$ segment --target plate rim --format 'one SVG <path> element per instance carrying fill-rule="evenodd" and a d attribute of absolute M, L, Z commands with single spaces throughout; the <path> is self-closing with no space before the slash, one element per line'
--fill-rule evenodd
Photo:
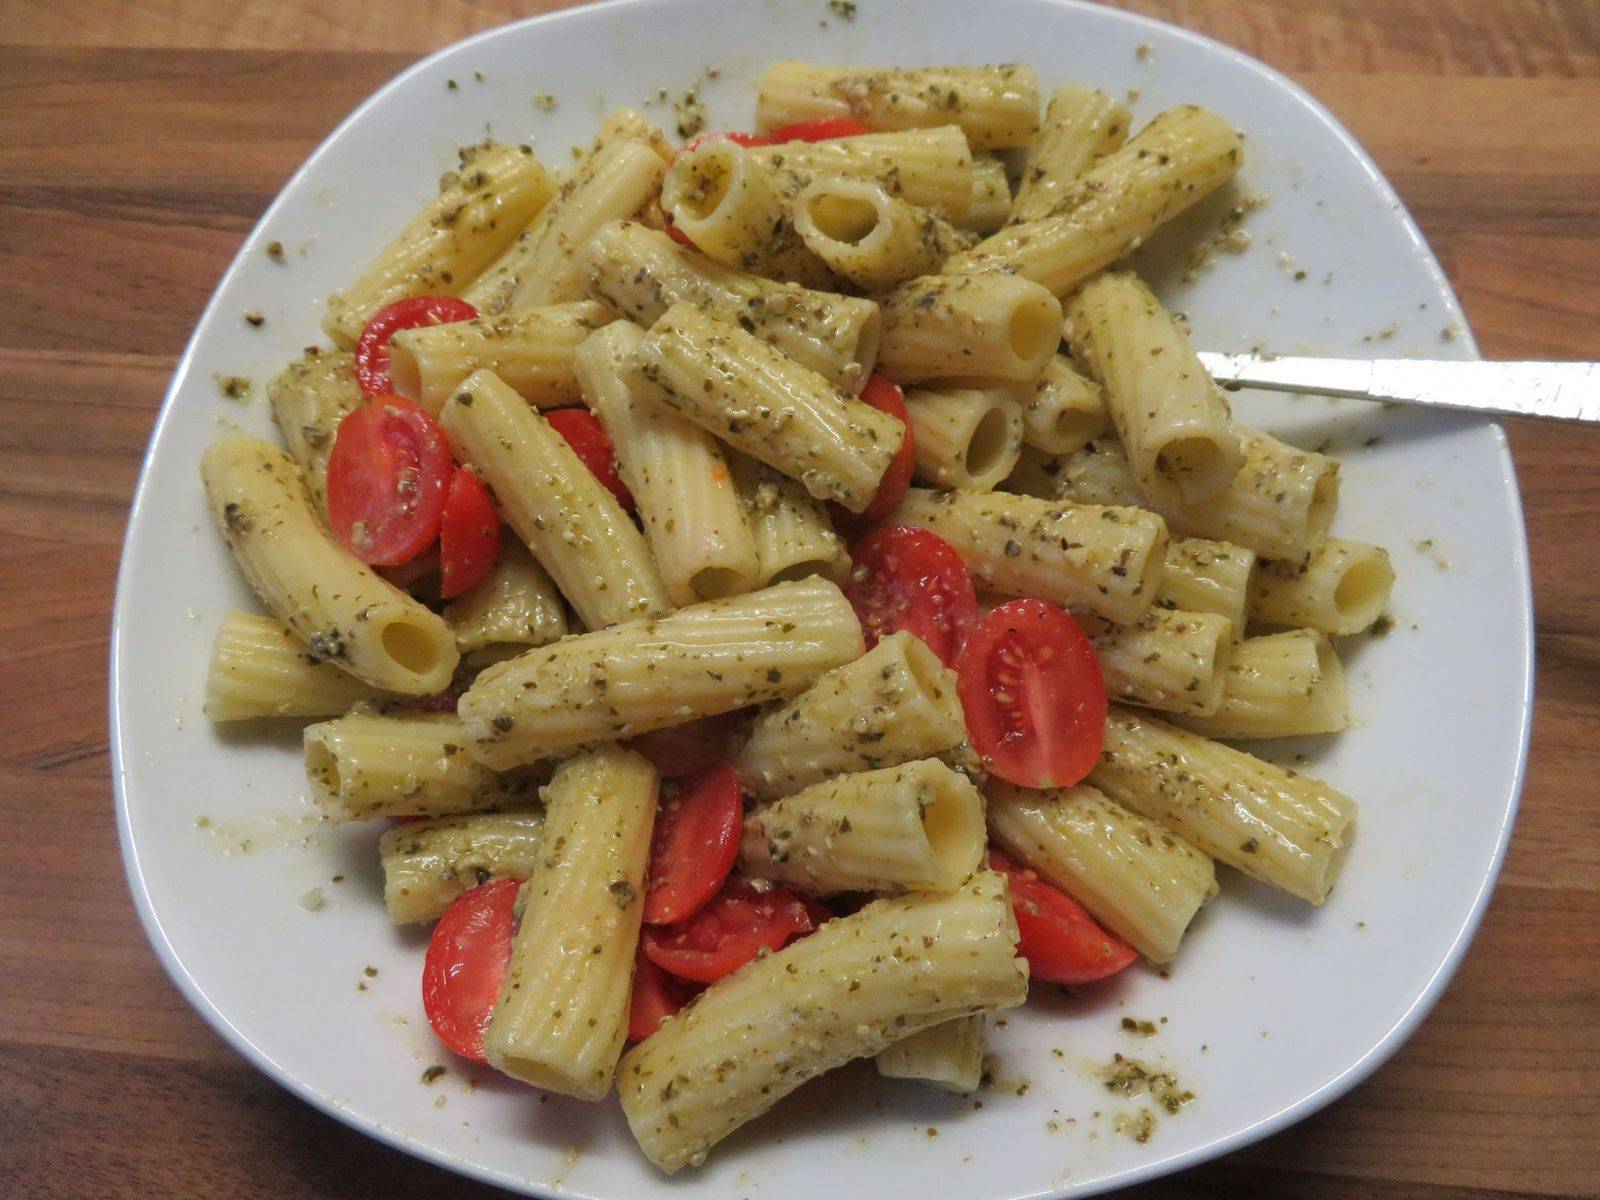
<path fill-rule="evenodd" d="M 663 5 L 668 0 L 599 0 L 494 26 L 434 50 L 390 78 L 334 126 L 279 189 L 216 282 L 174 369 L 143 454 L 120 551 L 111 621 L 108 680 L 109 755 L 120 853 L 140 923 L 167 976 L 183 997 L 232 1050 L 286 1091 L 351 1128 L 392 1148 L 477 1181 L 532 1195 L 574 1200 L 595 1200 L 591 1193 L 513 1175 L 411 1137 L 366 1115 L 353 1105 L 321 1091 L 260 1048 L 213 1003 L 181 961 L 152 902 L 134 836 L 128 798 L 121 662 L 125 619 L 132 602 L 129 585 L 133 542 L 145 523 L 155 452 L 199 351 L 202 330 L 209 325 L 228 283 L 241 271 L 272 217 L 342 135 L 414 76 L 427 72 L 438 60 L 528 26 L 548 25 L 594 12 Z M 1523 631 L 1518 658 L 1520 678 L 1516 759 L 1489 866 L 1473 897 L 1471 908 L 1433 974 L 1381 1039 L 1341 1072 L 1298 1100 L 1250 1124 L 1201 1145 L 1150 1160 L 1101 1180 L 1028 1192 L 1016 1200 L 1054 1200 L 1095 1195 L 1175 1173 L 1251 1145 L 1327 1107 L 1367 1079 L 1412 1036 L 1440 1000 L 1478 930 L 1501 871 L 1525 786 L 1533 713 L 1534 677 L 1534 616 L 1527 525 L 1508 440 L 1500 421 L 1487 417 L 1470 424 L 1492 427 L 1516 534 L 1512 548 Z M 1333 133 L 1387 199 L 1442 295 L 1448 298 L 1468 359 L 1482 358 L 1454 288 L 1410 212 L 1369 154 L 1325 105 L 1292 78 L 1250 54 L 1207 35 L 1158 18 L 1079 0 L 1030 0 L 1034 4 L 1094 14 L 1184 40 L 1263 78 L 1308 110 Z"/>

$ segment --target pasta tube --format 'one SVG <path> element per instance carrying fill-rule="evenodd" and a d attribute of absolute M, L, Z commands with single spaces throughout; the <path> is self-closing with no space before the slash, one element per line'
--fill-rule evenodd
<path fill-rule="evenodd" d="M 948 261 L 947 272 L 1008 271 L 1039 283 L 1056 295 L 1064 295 L 1091 275 L 1130 252 L 1160 226 L 1233 178 L 1243 157 L 1240 135 L 1220 117 L 1194 106 L 1181 106 L 1158 116 L 1124 146 L 1089 168 L 1056 204 L 1050 215 L 1007 226 L 971 250 Z"/>
<path fill-rule="evenodd" d="M 579 352 L 576 368 L 585 393 L 606 428 L 616 452 L 619 472 L 635 499 L 644 532 L 670 598 L 675 604 L 690 604 L 748 591 L 760 576 L 759 555 L 725 459 L 715 439 L 699 427 L 637 396 L 627 377 L 627 362 L 644 336 L 637 326 L 619 320 L 592 336 Z"/>
<path fill-rule="evenodd" d="M 476 370 L 489 369 L 537 408 L 550 408 L 577 403 L 582 397 L 572 367 L 577 348 L 590 333 L 611 319 L 607 306 L 591 301 L 579 301 L 467 321 L 398 331 L 391 339 L 390 378 L 396 393 L 415 399 L 432 415 L 437 416 L 451 392 Z"/>
<path fill-rule="evenodd" d="M 888 522 L 925 527 L 951 543 L 983 585 L 1007 595 L 1040 597 L 1065 607 L 1093 612 L 1113 622 L 1132 623 L 1149 609 L 1159 584 L 1167 542 L 1166 528 L 1159 516 L 1142 509 L 1051 503 L 1028 497 L 995 492 L 938 492 L 912 488 Z"/>
<path fill-rule="evenodd" d="M 1218 892 L 1212 860 L 1157 822 L 1115 803 L 1087 783 L 1065 789 L 1032 790 L 992 780 L 987 790 L 989 830 L 994 839 L 1034 871 L 1078 900 L 1096 919 L 1157 964 L 1175 959 L 1181 940 L 1199 909 Z"/>
<path fill-rule="evenodd" d="M 995 273 L 975 276 L 936 275 L 915 279 L 881 300 L 884 326 L 877 371 L 897 382 L 937 378 L 976 378 L 1019 381 L 1037 378 L 1055 354 L 1060 341 L 1061 313 L 1060 303 L 1046 289 L 1014 276 Z"/>
<path fill-rule="evenodd" d="M 1203 715 L 1215 712 L 1221 702 L 1234 642 L 1233 626 L 1227 619 L 1211 613 L 1196 613 L 1154 608 L 1127 626 L 1107 624 L 1090 629 L 1108 695 L 1123 702 L 1173 712 Z"/>
<path fill-rule="evenodd" d="M 401 816 L 440 816 L 527 805 L 539 779 L 536 773 L 498 775 L 473 760 L 467 749 L 469 739 L 460 719 L 448 714 L 385 715 L 357 710 L 340 718 L 306 727 L 303 737 L 306 770 L 314 801 L 332 821 Z"/>
<path fill-rule="evenodd" d="M 667 616 L 568 638 L 485 670 L 462 697 L 457 708 L 468 729 L 470 750 L 481 762 L 500 768 L 791 695 L 805 689 L 824 672 L 860 656 L 863 646 L 859 625 L 849 604 L 835 584 L 815 579 L 776 586 L 756 593 L 681 609 Z"/>
<path fill-rule="evenodd" d="M 1103 392 L 1096 383 L 1077 371 L 1065 356 L 1057 355 L 1048 362 L 1039 378 L 1030 385 L 1020 385 L 1017 389 L 1021 410 L 1023 439 L 1026 445 L 1048 454 L 1065 454 L 1076 450 L 1106 432 L 1110 423 Z"/>
<path fill-rule="evenodd" d="M 1236 644 L 1227 670 L 1219 706 L 1210 714 L 1174 718 L 1176 723 L 1205 736 L 1217 738 L 1259 738 L 1301 736 L 1337 732 L 1348 725 L 1347 690 L 1340 660 L 1327 636 L 1311 629 L 1302 629 L 1242 640 Z"/>
<path fill-rule="evenodd" d="M 1251 550 L 1225 542 L 1197 538 L 1175 538 L 1170 541 L 1160 585 L 1156 593 L 1155 605 L 1160 608 L 1200 613 L 1215 613 L 1231 622 L 1234 639 L 1242 637 L 1246 626 L 1247 602 L 1257 557 Z"/>
<path fill-rule="evenodd" d="M 658 194 L 667 164 L 645 140 L 625 137 L 605 141 L 573 167 L 548 205 L 462 295 L 485 315 L 582 299 L 584 292 L 579 251 L 589 237 L 610 220 L 632 217 Z"/>
<path fill-rule="evenodd" d="M 567 618 L 561 596 L 550 577 L 516 537 L 504 537 L 499 557 L 486 576 L 474 587 L 445 606 L 442 615 L 454 633 L 458 648 L 464 652 L 502 645 L 539 646 L 558 640 L 567 633 Z"/>
<path fill-rule="evenodd" d="M 902 201 L 878 183 L 861 179 L 829 178 L 813 180 L 793 201 L 794 227 L 806 246 L 835 274 L 857 287 L 870 292 L 885 291 L 912 277 L 934 273 L 950 255 L 975 245 L 975 235 L 957 230 L 940 216 Z"/>
<path fill-rule="evenodd" d="M 666 611 L 673 606 L 643 537 L 614 496 L 593 475 L 565 440 L 512 389 L 488 370 L 473 374 L 445 405 L 440 420 L 459 458 L 475 465 L 493 489 L 506 518 L 589 629 Z"/>
<path fill-rule="evenodd" d="M 1013 471 L 1022 446 L 1022 411 L 1010 392 L 1002 388 L 943 387 L 911 390 L 904 397 L 912 434 L 917 477 L 930 485 L 955 490 L 991 491 Z"/>
<path fill-rule="evenodd" d="M 869 300 L 807 289 L 728 267 L 636 222 L 618 221 L 602 226 L 582 251 L 589 293 L 641 325 L 654 324 L 674 303 L 687 302 L 717 320 L 735 324 L 832 382 L 855 390 L 864 383 L 875 362 L 882 325 L 877 306 Z"/>
<path fill-rule="evenodd" d="M 1215 497 L 1230 486 L 1245 461 L 1226 401 L 1197 357 L 1185 333 L 1162 308 L 1148 288 L 1131 273 L 1106 273 L 1087 283 L 1068 306 L 1068 328 L 1075 347 L 1105 386 L 1106 403 L 1143 494 L 1166 505 L 1195 504 Z"/>
<path fill-rule="evenodd" d="M 905 435 L 903 423 L 831 384 L 738 327 L 716 321 L 686 303 L 678 303 L 654 324 L 634 355 L 633 368 L 658 402 L 734 447 L 801 481 L 815 498 L 838 501 L 853 512 L 864 511 Z"/>
<path fill-rule="evenodd" d="M 442 619 L 387 582 L 333 540 L 313 513 L 292 459 L 283 450 L 258 439 L 234 435 L 213 443 L 202 456 L 201 472 L 213 517 L 262 604 L 306 642 L 308 655 L 318 661 L 332 661 L 372 687 L 409 695 L 427 695 L 444 689 L 460 659 L 451 632 Z"/>
<path fill-rule="evenodd" d="M 368 320 L 380 309 L 399 300 L 422 295 L 459 295 L 547 206 L 555 187 L 529 146 L 487 141 L 460 149 L 458 168 L 442 177 L 440 190 L 383 250 L 353 285 L 329 298 L 323 329 L 339 346 L 352 349 Z"/>
<path fill-rule="evenodd" d="M 1015 955 L 1017 932 L 1003 878 L 985 871 L 954 894 L 908 896 L 876 901 L 713 984 L 694 1004 L 624 1056 L 617 1073 L 623 1110 L 647 1158 L 667 1172 L 702 1163 L 709 1148 L 808 1080 L 853 1059 L 874 1055 L 895 1041 L 946 1020 L 1019 1005 L 1026 996 L 1027 965 Z"/>
<path fill-rule="evenodd" d="M 1030 221 L 1047 215 L 1064 198 L 1074 181 L 1098 160 L 1120 148 L 1126 139 L 1132 117 L 1126 105 L 1103 91 L 1079 85 L 1069 85 L 1057 89 L 1050 96 L 1039 135 L 1029 147 L 1009 219 L 1016 222 Z"/>
<path fill-rule="evenodd" d="M 881 1076 L 929 1083 L 944 1090 L 966 1094 L 977 1090 L 982 1080 L 987 1020 L 986 1013 L 978 1013 L 932 1026 L 895 1042 L 876 1055 L 875 1064 Z"/>
<path fill-rule="evenodd" d="M 546 789 L 545 854 L 537 860 L 523 888 L 524 912 L 513 942 L 505 982 L 484 1034 L 484 1054 L 491 1067 L 544 1089 L 595 1101 L 609 1092 L 627 1032 L 633 969 L 643 909 L 642 900 L 658 789 L 655 769 L 637 753 L 612 745 L 563 763 Z"/>
<path fill-rule="evenodd" d="M 971 200 L 965 213 L 954 222 L 961 228 L 979 234 L 992 233 L 1006 223 L 1011 209 L 1012 197 L 1004 163 L 993 155 L 976 155 L 973 162 L 973 188 Z"/>
<path fill-rule="evenodd" d="M 262 718 L 325 716 L 346 712 L 358 702 L 381 694 L 334 663 L 310 658 L 306 643 L 287 625 L 273 617 L 237 611 L 226 614 L 216 634 L 207 675 L 204 710 L 210 720 L 218 723 Z"/>
<path fill-rule="evenodd" d="M 896 196 L 915 206 L 932 209 L 963 228 L 979 194 L 975 185 L 974 161 L 964 133 L 956 126 L 947 125 L 936 128 L 872 134 L 814 142 L 791 142 L 761 149 L 759 161 L 771 175 L 781 195 L 791 198 L 817 177 L 847 177 L 878 182 Z"/>
<path fill-rule="evenodd" d="M 1103 755 L 1088 779 L 1114 801 L 1161 822 L 1206 854 L 1315 905 L 1324 902 L 1341 862 L 1348 828 L 1355 815 L 1355 802 L 1323 784 L 1143 714 L 1113 705 L 1109 714 Z"/>
<path fill-rule="evenodd" d="M 955 890 L 979 868 L 985 848 L 983 799 L 968 778 L 933 758 L 861 773 L 842 775 L 810 787 L 746 815 L 740 859 L 745 871 L 811 892 L 825 894 L 854 891 L 915 891 L 946 892 Z"/>
<path fill-rule="evenodd" d="M 493 878 L 527 879 L 537 863 L 544 820 L 542 812 L 459 815 L 394 826 L 383 834 L 378 845 L 384 876 L 384 900 L 390 920 L 396 924 L 414 924 L 437 920 L 462 893 Z"/>
<path fill-rule="evenodd" d="M 353 355 L 310 348 L 300 360 L 287 366 L 269 385 L 267 395 L 275 422 L 296 465 L 315 515 L 325 522 L 327 513 L 326 492 L 327 463 L 339 425 L 345 416 L 365 401 L 355 377 Z"/>
<path fill-rule="evenodd" d="M 844 541 L 834 530 L 826 508 L 807 492 L 803 484 L 745 455 L 730 452 L 729 465 L 742 500 L 759 561 L 757 580 L 760 587 L 819 575 L 837 581 L 843 580 L 851 565 Z"/>
<path fill-rule="evenodd" d="M 758 719 L 734 763 L 748 796 L 760 800 L 789 795 L 835 776 L 880 768 L 944 753 L 962 742 L 967 734 L 954 675 L 917 636 L 901 631 L 884 638 L 863 657 L 825 673 L 808 690 Z"/>
<path fill-rule="evenodd" d="M 1354 634 L 1369 628 L 1387 609 L 1395 576 L 1388 551 L 1379 546 L 1327 536 L 1317 543 L 1302 561 L 1264 561 L 1253 582 L 1248 600 L 1251 621 L 1271 625 L 1305 626 L 1332 635 Z"/>

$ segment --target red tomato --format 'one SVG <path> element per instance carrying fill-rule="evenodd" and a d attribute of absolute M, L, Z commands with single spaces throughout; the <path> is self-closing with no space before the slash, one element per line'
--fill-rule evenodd
<path fill-rule="evenodd" d="M 729 879 L 720 892 L 687 922 L 676 926 L 647 926 L 640 937 L 644 952 L 655 965 L 681 978 L 710 984 L 752 961 L 762 949 L 777 951 L 794 937 L 811 932 L 815 925 L 803 902 L 785 888 L 772 884 L 768 890 L 758 891 L 751 881 L 737 875 Z"/>
<path fill-rule="evenodd" d="M 1005 602 L 985 616 L 970 636 L 957 664 L 958 690 L 971 740 L 988 770 L 1006 781 L 1029 788 L 1068 787 L 1080 782 L 1094 766 L 1102 749 L 1107 712 L 1106 692 L 1092 644 L 1078 625 L 1061 608 L 1036 598 Z"/>
<path fill-rule="evenodd" d="M 439 532 L 441 597 L 447 600 L 463 594 L 481 581 L 495 563 L 500 549 L 500 522 L 487 487 L 471 472 L 459 466 L 453 475 L 442 512 Z"/>
<path fill-rule="evenodd" d="M 720 139 L 729 140 L 746 147 L 758 147 L 772 144 L 775 139 L 769 135 L 763 135 L 732 131 L 720 131 L 700 134 L 685 144 L 684 150 L 692 150 L 706 141 Z"/>
<path fill-rule="evenodd" d="M 650 1037 L 667 1018 L 676 1014 L 695 994 L 691 985 L 667 973 L 650 961 L 641 950 L 637 955 L 631 995 L 628 1040 L 638 1042 Z"/>
<path fill-rule="evenodd" d="M 872 132 L 865 124 L 848 118 L 831 118 L 793 123 L 775 128 L 767 137 L 770 144 L 777 144 L 789 141 L 815 142 L 862 135 Z"/>
<path fill-rule="evenodd" d="M 665 231 L 672 240 L 691 249 L 698 249 L 688 235 L 681 230 L 670 217 L 666 220 Z"/>
<path fill-rule="evenodd" d="M 435 925 L 423 966 L 422 983 L 424 1008 L 437 1035 L 454 1052 L 473 1061 L 484 1062 L 483 1035 L 505 981 L 516 924 L 512 909 L 520 883 L 514 879 L 499 879 L 473 888 L 459 896 Z"/>
<path fill-rule="evenodd" d="M 905 629 L 924 641 L 946 664 L 953 667 L 969 632 L 977 619 L 977 602 L 972 576 L 958 552 L 943 539 L 926 530 L 907 526 L 879 528 L 860 540 L 852 549 L 853 568 L 844 590 L 860 620 L 868 649 L 889 634 Z"/>
<path fill-rule="evenodd" d="M 390 340 L 395 332 L 408 329 L 475 319 L 479 314 L 475 307 L 463 300 L 446 296 L 421 296 L 396 302 L 378 311 L 368 322 L 358 340 L 355 351 L 355 372 L 360 388 L 369 398 L 393 392 L 389 376 L 391 351 Z"/>
<path fill-rule="evenodd" d="M 685 782 L 674 798 L 662 803 L 654 827 L 643 920 L 650 924 L 675 924 L 690 918 L 720 891 L 737 857 L 742 833 L 743 794 L 734 768 L 723 762 Z"/>
<path fill-rule="evenodd" d="M 859 397 L 875 408 L 897 418 L 905 428 L 901 446 L 881 477 L 876 493 L 866 509 L 860 514 L 853 513 L 835 501 L 829 506 L 837 522 L 847 525 L 874 523 L 886 517 L 904 497 L 912 477 L 915 465 L 914 442 L 902 391 L 898 386 L 874 373 L 868 379 Z"/>
<path fill-rule="evenodd" d="M 409 561 L 425 550 L 437 535 L 453 466 L 445 438 L 437 423 L 414 402 L 393 395 L 377 397 L 346 415 L 339 425 L 328 461 L 327 502 L 332 530 L 344 546 L 364 562 L 377 566 L 395 566 Z"/>
<path fill-rule="evenodd" d="M 567 442 L 593 474 L 612 492 L 627 511 L 633 511 L 636 503 L 618 474 L 614 448 L 604 428 L 596 417 L 586 409 L 573 407 L 549 411 L 543 414 L 545 418 Z"/>
<path fill-rule="evenodd" d="M 1069 985 L 1082 984 L 1104 979 L 1128 966 L 1136 956 L 1135 950 L 1120 939 L 1102 929 L 1084 909 L 1068 895 L 1042 879 L 1032 870 L 1020 866 L 997 849 L 989 850 L 989 867 L 1007 874 L 1011 898 L 1020 933 L 1019 954 L 1028 961 L 1031 979 Z"/>
<path fill-rule="evenodd" d="M 639 735 L 627 741 L 628 746 L 649 759 L 661 775 L 672 778 L 695 774 L 714 766 L 731 756 L 742 727 L 742 712 L 737 711 L 700 718 Z"/>

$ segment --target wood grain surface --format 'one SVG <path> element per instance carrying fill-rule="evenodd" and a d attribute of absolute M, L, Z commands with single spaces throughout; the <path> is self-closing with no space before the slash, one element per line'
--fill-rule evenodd
<path fill-rule="evenodd" d="M 108 772 L 105 700 L 109 617 L 124 518 L 147 436 L 174 363 L 213 285 L 258 215 L 304 156 L 357 102 L 418 55 L 510 18 L 561 7 L 561 0 L 390 0 L 223 3 L 218 0 L 0 0 L 0 812 L 0 1197 L 463 1197 L 491 1192 L 352 1133 L 261 1077 L 206 1028 L 164 976 L 137 925 L 119 862 Z M 1538 627 L 1538 696 L 1527 790 L 1506 867 L 1476 943 L 1436 1012 L 1389 1064 L 1341 1102 L 1287 1132 L 1178 1178 L 1140 1189 L 1138 1196 L 1450 1197 L 1600 1195 L 1600 549 L 1600 430 L 1510 425 L 1530 534 Z M 1136 0 L 1127 6 L 1206 32 L 1286 70 L 1330 106 L 1372 152 L 1411 208 L 1456 286 L 1487 356 L 1600 359 L 1600 18 L 1597 0 Z M 1463 654 L 1495 630 L 1461 630 Z"/>

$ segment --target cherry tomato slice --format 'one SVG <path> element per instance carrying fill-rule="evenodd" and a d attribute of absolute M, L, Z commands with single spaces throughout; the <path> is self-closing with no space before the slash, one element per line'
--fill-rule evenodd
<path fill-rule="evenodd" d="M 1060 607 L 1034 598 L 1003 603 L 983 618 L 969 638 L 957 664 L 958 690 L 972 742 L 988 770 L 1006 781 L 1029 788 L 1068 787 L 1080 782 L 1093 768 L 1103 746 L 1108 701 L 1094 648 L 1079 626 Z"/>
<path fill-rule="evenodd" d="M 396 566 L 407 562 L 425 550 L 438 534 L 447 488 L 454 469 L 445 437 L 436 422 L 416 403 L 393 395 L 377 397 L 346 415 L 340 423 L 328 461 L 327 502 L 333 532 L 346 549 L 371 566 Z"/>
<path fill-rule="evenodd" d="M 628 746 L 647 758 L 663 777 L 675 778 L 699 773 L 731 757 L 742 728 L 742 710 L 700 718 L 639 735 L 627 741 Z"/>
<path fill-rule="evenodd" d="M 1137 952 L 1119 938 L 1103 930 L 1074 899 L 1041 878 L 1033 870 L 1020 866 L 999 850 L 991 849 L 989 855 L 990 868 L 1007 874 L 1013 908 L 1020 932 L 1018 953 L 1028 961 L 1031 979 L 1068 985 L 1084 984 L 1106 978 L 1129 966 Z"/>
<path fill-rule="evenodd" d="M 872 132 L 867 125 L 849 118 L 829 118 L 788 124 L 775 128 L 766 136 L 770 145 L 791 141 L 815 142 L 863 135 Z"/>
<path fill-rule="evenodd" d="M 455 1053 L 477 1062 L 484 1062 L 483 1035 L 501 991 L 508 968 L 516 923 L 512 910 L 520 885 L 516 879 L 499 879 L 474 887 L 457 898 L 436 924 L 426 953 L 422 976 L 423 1006 L 438 1037 Z"/>
<path fill-rule="evenodd" d="M 904 427 L 904 436 L 900 447 L 883 474 L 873 498 L 866 509 L 860 514 L 853 513 L 835 501 L 829 505 L 836 522 L 845 525 L 874 523 L 886 517 L 903 499 L 911 481 L 915 465 L 914 442 L 902 390 L 898 386 L 879 375 L 870 375 L 859 397 L 875 408 L 897 418 Z"/>
<path fill-rule="evenodd" d="M 927 530 L 908 526 L 892 526 L 872 531 L 852 548 L 853 569 L 844 590 L 858 617 L 869 649 L 881 638 L 905 629 L 924 641 L 945 664 L 953 667 L 969 632 L 977 619 L 977 600 L 971 574 L 957 551 L 946 541 Z"/>
<path fill-rule="evenodd" d="M 488 490 L 472 472 L 459 466 L 452 477 L 441 516 L 439 536 L 440 560 L 440 594 L 443 599 L 452 599 L 471 589 L 488 574 L 499 554 L 501 531 L 500 521 Z"/>
<path fill-rule="evenodd" d="M 759 892 L 749 879 L 734 875 L 719 893 L 687 922 L 676 926 L 646 926 L 640 938 L 645 954 L 655 965 L 681 978 L 710 984 L 752 961 L 762 949 L 777 951 L 794 937 L 811 932 L 815 925 L 803 902 L 778 884 Z"/>
<path fill-rule="evenodd" d="M 369 397 L 390 394 L 393 390 L 389 376 L 391 352 L 390 341 L 394 333 L 407 329 L 471 320 L 480 315 L 475 307 L 465 301 L 453 297 L 432 295 L 410 298 L 396 302 L 381 309 L 369 320 L 358 340 L 355 351 L 355 372 L 360 389 Z"/>
<path fill-rule="evenodd" d="M 627 511 L 635 511 L 635 501 L 618 474 L 614 446 L 600 421 L 586 409 L 573 407 L 544 412 L 543 416 L 562 436 L 594 475 L 612 492 Z"/>
<path fill-rule="evenodd" d="M 647 924 L 674 924 L 684 921 L 701 909 L 722 887 L 738 855 L 743 823 L 743 796 L 738 778 L 732 767 L 724 762 L 686 781 L 675 797 L 665 801 L 659 810 L 654 827 L 643 919 Z"/>
<path fill-rule="evenodd" d="M 696 993 L 692 985 L 671 975 L 651 962 L 642 951 L 637 953 L 630 1004 L 628 1040 L 635 1042 L 644 1040 L 653 1034 L 667 1018 L 676 1014 Z"/>
<path fill-rule="evenodd" d="M 692 239 L 677 226 L 670 217 L 666 219 L 665 231 L 672 240 L 691 249 L 698 249 Z"/>

